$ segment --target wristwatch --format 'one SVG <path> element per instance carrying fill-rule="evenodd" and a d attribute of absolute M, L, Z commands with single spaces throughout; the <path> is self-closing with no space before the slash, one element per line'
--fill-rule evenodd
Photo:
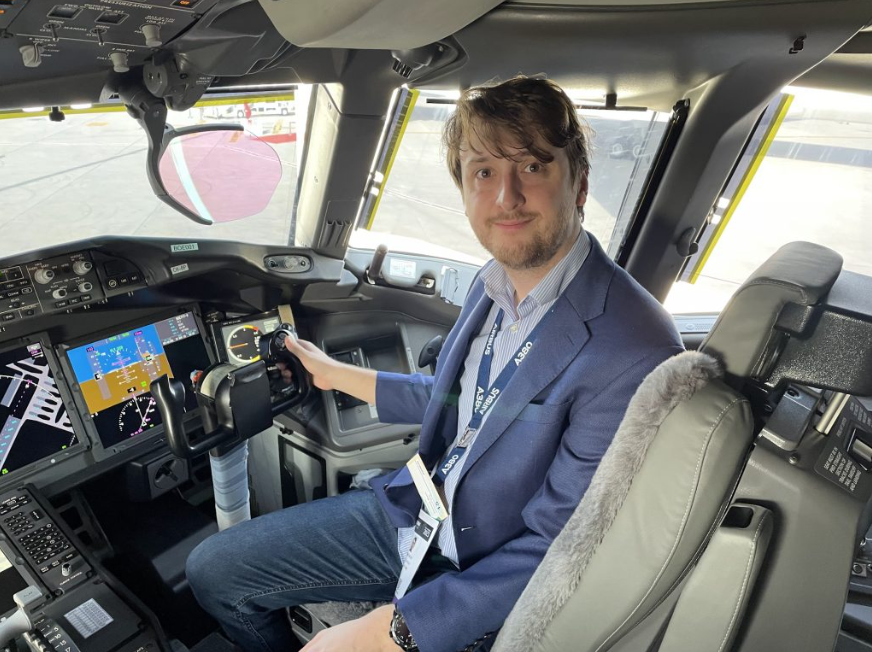
<path fill-rule="evenodd" d="M 406 652 L 418 652 L 418 647 L 400 611 L 395 607 L 391 622 L 389 634 L 393 642 Z"/>

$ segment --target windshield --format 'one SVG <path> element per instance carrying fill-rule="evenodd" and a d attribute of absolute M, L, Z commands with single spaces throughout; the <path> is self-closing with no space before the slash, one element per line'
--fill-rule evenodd
<path fill-rule="evenodd" d="M 229 123 L 242 124 L 247 132 L 267 142 L 276 152 L 282 164 L 281 178 L 272 199 L 260 212 L 244 219 L 206 226 L 195 223 L 154 197 L 146 175 L 147 138 L 142 128 L 120 106 L 64 108 L 65 120 L 51 123 L 45 109 L 0 113 L 0 200 L 3 206 L 0 223 L 4 236 L 0 241 L 0 257 L 82 239 L 104 236 L 127 236 L 214 239 L 275 244 L 293 241 L 292 219 L 302 135 L 301 121 L 305 118 L 308 89 L 299 87 L 293 92 L 255 96 L 229 96 L 204 100 L 186 112 L 169 112 L 167 122 L 175 127 Z M 237 182 L 244 187 L 246 169 L 237 170 Z"/>
<path fill-rule="evenodd" d="M 440 257 L 481 265 L 490 257 L 475 238 L 464 212 L 460 194 L 448 171 L 441 145 L 441 129 L 454 110 L 455 94 L 433 91 L 405 91 L 406 96 L 398 102 L 399 108 L 386 132 L 384 151 L 378 157 L 372 183 L 362 209 L 358 226 L 349 243 L 352 247 L 373 249 L 382 242 L 392 250 Z M 611 256 L 616 255 L 632 219 L 639 198 L 670 118 L 670 114 L 641 110 L 608 110 L 596 108 L 580 108 L 577 113 L 591 126 L 593 133 L 589 199 L 585 207 L 585 228 L 597 237 Z"/>

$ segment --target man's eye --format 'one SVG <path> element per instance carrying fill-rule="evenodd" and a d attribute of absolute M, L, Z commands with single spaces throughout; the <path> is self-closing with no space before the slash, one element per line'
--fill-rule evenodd
<path fill-rule="evenodd" d="M 476 177 L 481 179 L 485 179 L 490 177 L 491 175 L 491 171 L 487 169 L 481 169 L 476 172 Z"/>
<path fill-rule="evenodd" d="M 542 171 L 543 167 L 542 164 L 538 163 L 539 162 L 535 162 L 529 164 L 526 169 L 529 172 L 537 173 Z"/>

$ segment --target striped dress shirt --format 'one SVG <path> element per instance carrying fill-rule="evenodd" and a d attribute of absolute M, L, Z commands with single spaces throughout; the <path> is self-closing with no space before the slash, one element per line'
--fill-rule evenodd
<path fill-rule="evenodd" d="M 451 451 L 458 443 L 472 417 L 479 367 L 486 342 L 499 311 L 503 309 L 503 321 L 494 343 L 489 385 L 493 383 L 505 366 L 575 277 L 590 252 L 590 239 L 583 229 L 570 251 L 535 287 L 515 308 L 515 290 L 503 267 L 493 260 L 485 264 L 480 274 L 487 295 L 493 302 L 490 312 L 478 334 L 471 342 L 461 377 L 461 390 L 458 408 L 458 431 L 454 441 L 446 451 Z M 459 478 L 469 452 L 475 444 L 475 436 L 468 447 L 467 452 L 454 466 L 446 477 L 444 489 L 449 517 L 441 524 L 438 534 L 438 545 L 443 555 L 459 567 L 456 543 L 452 524 L 453 500 Z M 404 563 L 414 537 L 414 528 L 400 528 L 398 534 L 398 550 Z"/>

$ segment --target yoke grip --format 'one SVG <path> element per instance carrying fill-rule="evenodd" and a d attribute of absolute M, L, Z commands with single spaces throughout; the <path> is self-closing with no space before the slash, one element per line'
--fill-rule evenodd
<path fill-rule="evenodd" d="M 164 375 L 151 383 L 150 390 L 163 420 L 167 441 L 170 448 L 175 455 L 180 458 L 192 458 L 207 452 L 227 438 L 226 433 L 221 432 L 212 434 L 193 443 L 186 433 L 183 423 L 183 416 L 185 412 L 185 388 L 183 383 Z"/>

